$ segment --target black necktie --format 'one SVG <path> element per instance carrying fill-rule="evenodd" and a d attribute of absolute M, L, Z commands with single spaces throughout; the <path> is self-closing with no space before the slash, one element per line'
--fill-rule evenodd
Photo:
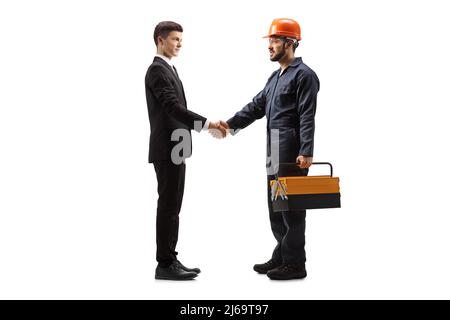
<path fill-rule="evenodd" d="M 179 81 L 180 81 L 180 78 L 179 77 L 176 69 L 175 66 L 172 66 L 176 76 Z"/>
<path fill-rule="evenodd" d="M 175 66 L 172 66 L 176 76 L 176 78 L 178 82 L 180 87 L 183 94 L 184 99 L 186 99 L 185 96 L 184 89 L 181 81 L 179 77 L 176 69 Z"/>

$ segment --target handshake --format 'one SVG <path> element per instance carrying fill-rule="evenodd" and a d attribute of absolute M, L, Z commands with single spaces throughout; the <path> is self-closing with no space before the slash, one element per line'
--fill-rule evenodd
<path fill-rule="evenodd" d="M 208 132 L 215 138 L 219 139 L 224 138 L 226 137 L 228 133 L 230 128 L 227 122 L 223 121 L 224 120 L 220 120 L 216 122 L 210 122 L 208 128 Z"/>

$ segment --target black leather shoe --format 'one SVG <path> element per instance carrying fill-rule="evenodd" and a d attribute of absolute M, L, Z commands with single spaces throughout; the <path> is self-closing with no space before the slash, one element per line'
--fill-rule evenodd
<path fill-rule="evenodd" d="M 266 274 L 269 271 L 278 267 L 282 265 L 282 263 L 277 261 L 273 259 L 270 259 L 270 260 L 264 263 L 260 264 L 255 264 L 253 268 L 254 270 L 255 271 L 262 274 Z"/>
<path fill-rule="evenodd" d="M 291 264 L 283 264 L 283 265 L 275 269 L 268 271 L 267 274 L 268 277 L 273 280 L 281 280 L 300 279 L 305 278 L 307 275 L 306 269 L 303 265 Z"/>
<path fill-rule="evenodd" d="M 180 267 L 185 271 L 190 272 L 194 272 L 198 274 L 202 271 L 198 268 L 188 268 L 183 265 L 179 260 L 176 260 L 175 263 L 179 264 Z"/>
<path fill-rule="evenodd" d="M 168 280 L 189 280 L 193 279 L 197 277 L 197 273 L 193 272 L 188 272 L 182 269 L 180 265 L 178 263 L 174 262 L 169 266 L 167 267 L 162 267 L 158 265 L 155 272 L 155 279 Z"/>

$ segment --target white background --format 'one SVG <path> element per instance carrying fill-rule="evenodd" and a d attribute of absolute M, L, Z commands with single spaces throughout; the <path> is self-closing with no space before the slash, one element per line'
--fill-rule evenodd
<path fill-rule="evenodd" d="M 0 12 L 0 298 L 5 299 L 409 299 L 450 298 L 450 245 L 448 121 L 449 23 L 445 1 L 164 1 L 40 1 L 1 1 Z M 252 265 L 268 259 L 275 244 L 269 225 L 265 189 L 265 119 L 259 121 L 232 138 L 217 141 L 205 133 L 194 133 L 193 157 L 188 160 L 186 189 L 182 211 L 179 242 L 180 259 L 188 266 L 199 266 L 203 271 L 195 282 L 154 281 L 155 251 L 156 180 L 153 167 L 147 163 L 149 128 L 143 78 L 156 50 L 152 38 L 154 26 L 161 20 L 175 20 L 185 28 L 182 52 L 174 62 L 185 85 L 189 108 L 213 120 L 229 118 L 261 90 L 270 74 L 279 66 L 269 61 L 266 41 L 262 39 L 274 17 L 290 17 L 300 21 L 304 36 L 297 54 L 318 74 L 321 82 L 316 119 L 315 161 L 331 161 L 341 181 L 342 209 L 309 211 L 307 218 L 307 279 L 277 283 L 253 272 Z"/>

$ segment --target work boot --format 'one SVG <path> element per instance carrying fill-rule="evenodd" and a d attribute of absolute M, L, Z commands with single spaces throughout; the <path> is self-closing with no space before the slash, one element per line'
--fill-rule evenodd
<path fill-rule="evenodd" d="M 275 269 L 268 271 L 267 274 L 268 277 L 273 280 L 280 280 L 301 279 L 307 277 L 307 273 L 304 265 L 301 265 L 289 263 L 288 264 L 284 264 L 281 266 Z"/>
<path fill-rule="evenodd" d="M 255 271 L 261 274 L 265 274 L 269 271 L 278 267 L 282 265 L 282 263 L 273 259 L 270 259 L 270 260 L 264 263 L 260 264 L 255 264 L 253 268 L 254 270 Z"/>

